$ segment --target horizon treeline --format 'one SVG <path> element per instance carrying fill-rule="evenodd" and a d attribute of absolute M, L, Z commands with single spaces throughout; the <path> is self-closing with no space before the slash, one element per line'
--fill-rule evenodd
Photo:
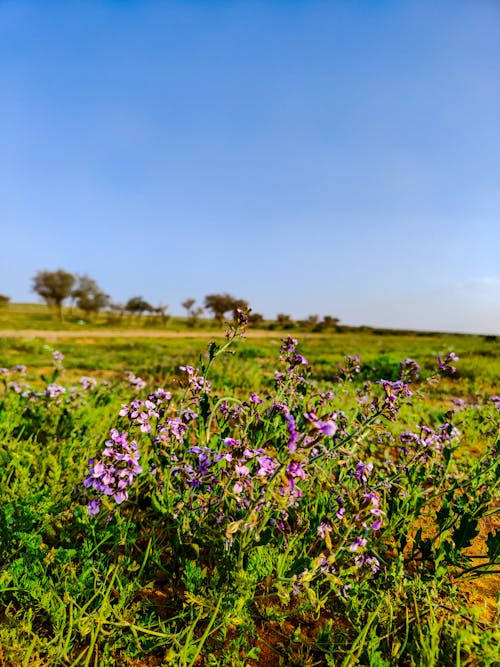
<path fill-rule="evenodd" d="M 162 303 L 154 305 L 141 295 L 133 295 L 124 303 L 115 302 L 100 286 L 97 281 L 86 274 L 76 274 L 63 269 L 51 270 L 38 270 L 32 278 L 31 290 L 41 298 L 54 313 L 58 320 L 63 321 L 63 308 L 69 304 L 71 308 L 77 308 L 89 321 L 103 311 L 120 319 L 125 315 L 141 317 L 146 313 L 158 319 L 161 323 L 166 324 L 171 316 L 167 311 L 169 306 Z M 238 309 L 249 311 L 249 322 L 255 326 L 263 325 L 265 319 L 263 315 L 253 311 L 248 300 L 225 293 L 206 294 L 200 304 L 194 297 L 188 297 L 180 304 L 185 311 L 188 326 L 194 327 L 209 314 L 217 323 L 222 324 L 228 315 L 234 318 Z M 294 320 L 290 314 L 278 313 L 275 319 L 268 321 L 283 329 L 291 328 L 296 325 L 306 326 L 314 330 L 336 329 L 339 325 L 340 319 L 327 315 L 322 318 L 318 315 L 310 315 L 304 320 Z M 7 306 L 11 300 L 9 296 L 0 293 L 0 306 Z"/>

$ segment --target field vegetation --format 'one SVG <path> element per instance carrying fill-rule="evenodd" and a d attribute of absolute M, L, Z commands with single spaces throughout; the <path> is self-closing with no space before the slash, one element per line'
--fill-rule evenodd
<path fill-rule="evenodd" d="M 465 666 L 498 665 L 500 564 L 499 475 L 500 341 L 493 337 L 364 330 L 335 326 L 321 332 L 313 320 L 279 330 L 276 323 L 261 322 L 263 329 L 247 331 L 247 314 L 241 308 L 225 332 L 215 321 L 181 319 L 125 318 L 110 325 L 105 312 L 86 322 L 63 310 L 64 325 L 44 307 L 5 304 L 0 313 L 0 357 L 0 495 L 0 664 L 16 666 L 232 666 Z"/>

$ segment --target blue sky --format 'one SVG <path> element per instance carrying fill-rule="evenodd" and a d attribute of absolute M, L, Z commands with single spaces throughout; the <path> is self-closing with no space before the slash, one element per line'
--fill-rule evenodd
<path fill-rule="evenodd" d="M 36 301 L 29 287 L 36 270 L 62 268 L 93 277 L 119 303 L 137 294 L 180 314 L 182 300 L 224 290 L 249 301 L 255 310 L 271 318 L 281 311 L 299 317 L 330 314 L 348 324 L 500 334 L 500 4 L 494 0 L 459 1 L 251 1 L 9 2 L 0 3 L 0 291 L 16 301 Z"/>

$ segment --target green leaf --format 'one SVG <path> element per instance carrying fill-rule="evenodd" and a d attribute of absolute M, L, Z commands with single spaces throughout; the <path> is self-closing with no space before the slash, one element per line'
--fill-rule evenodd
<path fill-rule="evenodd" d="M 473 540 L 479 532 L 477 527 L 478 519 L 469 513 L 465 513 L 461 518 L 460 523 L 457 528 L 453 531 L 452 536 L 453 541 L 459 550 L 465 549 L 471 545 Z"/>
<path fill-rule="evenodd" d="M 500 555 L 500 530 L 496 530 L 487 534 L 486 543 L 488 551 L 488 557 L 491 562 L 495 561 Z"/>

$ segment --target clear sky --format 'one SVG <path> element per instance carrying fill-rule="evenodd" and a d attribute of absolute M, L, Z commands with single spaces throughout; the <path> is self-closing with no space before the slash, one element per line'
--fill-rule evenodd
<path fill-rule="evenodd" d="M 92 276 L 117 303 L 137 294 L 180 315 L 182 300 L 225 291 L 249 300 L 254 310 L 272 318 L 280 311 L 299 318 L 312 314 L 337 316 L 345 324 L 500 334 L 500 3 L 496 0 L 385 0 L 138 1 L 1 1 L 0 8 L 0 291 L 16 301 L 36 301 L 30 282 L 37 269 L 63 269 Z"/>

